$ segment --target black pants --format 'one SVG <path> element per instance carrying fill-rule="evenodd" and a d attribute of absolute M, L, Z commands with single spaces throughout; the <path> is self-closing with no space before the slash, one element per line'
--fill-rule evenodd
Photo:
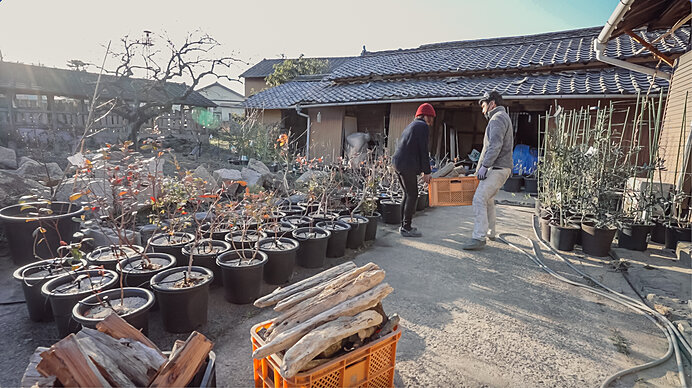
<path fill-rule="evenodd" d="M 410 172 L 398 172 L 399 181 L 402 187 L 404 193 L 402 211 L 402 227 L 405 229 L 410 229 L 413 215 L 416 210 L 418 195 L 417 174 Z"/>

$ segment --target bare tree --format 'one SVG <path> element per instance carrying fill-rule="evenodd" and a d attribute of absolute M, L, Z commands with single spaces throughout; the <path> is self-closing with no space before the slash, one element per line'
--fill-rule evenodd
<path fill-rule="evenodd" d="M 159 36 L 161 44 L 153 43 L 148 31 L 146 36 L 140 39 L 131 39 L 128 35 L 121 39 L 122 51 L 111 53 L 119 64 L 113 69 L 103 69 L 109 76 L 101 81 L 103 90 L 101 96 L 109 101 L 109 109 L 127 121 L 129 138 L 136 146 L 138 142 L 138 134 L 141 127 L 146 122 L 172 110 L 173 104 L 188 105 L 188 98 L 204 78 L 225 78 L 232 80 L 221 73 L 239 60 L 229 56 L 214 57 L 220 45 L 215 39 L 206 34 L 199 32 L 189 33 L 183 43 L 176 43 L 170 38 Z"/>

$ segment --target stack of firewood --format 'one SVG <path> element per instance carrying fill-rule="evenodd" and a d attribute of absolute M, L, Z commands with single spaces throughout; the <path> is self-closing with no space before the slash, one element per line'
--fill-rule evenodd
<path fill-rule="evenodd" d="M 84 328 L 76 334 L 71 334 L 49 348 L 39 348 L 22 381 L 22 386 L 54 386 L 57 382 L 66 387 L 123 387 L 138 386 L 161 387 L 184 387 L 189 383 L 206 362 L 213 345 L 206 337 L 197 332 L 193 332 L 186 341 L 177 341 L 169 356 L 164 355 L 154 343 L 116 314 L 112 314 L 97 325 L 97 330 Z"/>
<path fill-rule="evenodd" d="M 331 358 L 349 349 L 355 348 L 389 333 L 398 322 L 398 316 L 387 317 L 382 308 L 381 301 L 394 290 L 389 284 L 383 282 L 386 273 L 375 264 L 370 263 L 358 268 L 353 262 L 346 262 L 302 281 L 277 290 L 255 302 L 255 306 L 264 307 L 275 305 L 274 309 L 281 314 L 273 319 L 270 326 L 258 333 L 266 342 L 253 353 L 255 360 L 276 354 L 282 360 L 281 373 L 286 379 L 292 377 L 302 370 L 307 370 L 326 362 Z"/>

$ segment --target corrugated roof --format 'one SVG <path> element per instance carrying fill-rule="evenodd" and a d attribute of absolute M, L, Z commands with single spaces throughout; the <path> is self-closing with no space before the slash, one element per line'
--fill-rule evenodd
<path fill-rule="evenodd" d="M 240 77 L 251 78 L 266 77 L 274 72 L 274 65 L 281 63 L 286 59 L 264 59 L 241 74 Z M 329 66 L 327 71 L 330 72 L 336 68 L 354 57 L 327 57 L 323 58 L 304 58 L 309 59 L 327 60 Z"/>
<path fill-rule="evenodd" d="M 7 62 L 0 62 L 0 89 L 14 89 L 19 92 L 30 93 L 37 93 L 78 98 L 92 98 L 98 74 L 86 72 Z M 152 81 L 141 79 L 119 79 L 115 77 L 104 75 L 102 79 L 100 97 L 105 98 L 111 98 L 122 92 L 125 99 L 134 99 L 136 94 L 141 101 L 153 101 L 166 100 L 172 97 L 183 95 L 187 88 L 184 84 L 169 82 L 165 84 L 163 88 L 152 88 Z M 176 99 L 173 103 L 203 107 L 213 107 L 217 105 L 194 90 L 186 99 Z"/>
<path fill-rule="evenodd" d="M 359 79 L 381 76 L 394 76 L 480 72 L 499 70 L 526 70 L 559 65 L 584 64 L 596 61 L 592 45 L 602 28 L 590 28 L 525 36 L 440 43 L 421 46 L 415 49 L 386 51 L 369 53 L 351 60 L 334 70 L 328 78 L 334 80 Z M 628 36 L 621 36 L 608 42 L 607 55 L 620 59 L 632 58 L 641 45 Z M 690 28 L 681 28 L 669 37 L 655 45 L 662 53 L 681 53 L 686 51 L 690 36 Z M 666 31 L 639 31 L 647 41 L 651 41 Z M 647 50 L 637 56 L 650 56 Z"/>
<path fill-rule="evenodd" d="M 330 82 L 323 82 L 308 92 L 302 102 L 306 104 L 352 103 L 368 101 L 379 101 L 430 98 L 479 98 L 484 91 L 495 90 L 508 99 L 518 96 L 565 95 L 633 95 L 639 92 L 646 93 L 651 83 L 651 76 L 619 68 L 608 68 L 604 69 L 523 74 L 487 76 L 429 78 L 425 79 L 404 79 L 377 81 L 362 83 L 341 84 Z M 657 93 L 668 86 L 664 79 L 657 78 L 651 91 Z"/>

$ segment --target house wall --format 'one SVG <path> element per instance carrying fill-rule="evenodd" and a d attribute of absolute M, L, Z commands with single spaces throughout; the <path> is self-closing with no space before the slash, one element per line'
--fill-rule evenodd
<path fill-rule="evenodd" d="M 244 82 L 245 86 L 245 97 L 248 97 L 261 91 L 267 88 L 267 85 L 264 78 L 260 77 L 255 78 L 245 78 Z"/>
<path fill-rule="evenodd" d="M 690 133 L 692 129 L 692 86 L 692 52 L 688 52 L 679 58 L 672 78 L 662 126 L 659 154 L 664 160 L 667 171 L 663 171 L 663 178 L 666 183 L 680 184 L 680 177 L 685 165 L 687 174 L 692 173 L 689 168 L 690 160 Z M 690 186 L 688 176 L 684 186 L 689 194 Z M 677 169 L 678 175 L 674 176 Z M 683 160 L 687 155 L 687 161 Z M 686 108 L 686 115 L 683 114 Z"/>
<path fill-rule="evenodd" d="M 253 115 L 257 115 L 257 119 L 260 123 L 265 124 L 276 124 L 282 122 L 282 111 L 279 109 L 249 109 L 245 112 L 247 116 Z"/>
<path fill-rule="evenodd" d="M 390 155 L 394 154 L 398 140 L 406 126 L 408 126 L 414 118 L 415 113 L 420 103 L 397 103 L 395 104 L 391 104 L 390 113 L 389 127 L 387 141 L 387 148 Z"/>
<path fill-rule="evenodd" d="M 342 155 L 343 124 L 345 113 L 345 107 L 332 107 L 312 108 L 308 110 L 310 117 L 311 124 L 310 135 L 310 147 L 309 154 L 310 158 L 317 158 L 322 157 L 328 161 L 333 161 Z M 320 115 L 320 122 L 318 122 L 318 112 Z"/>

